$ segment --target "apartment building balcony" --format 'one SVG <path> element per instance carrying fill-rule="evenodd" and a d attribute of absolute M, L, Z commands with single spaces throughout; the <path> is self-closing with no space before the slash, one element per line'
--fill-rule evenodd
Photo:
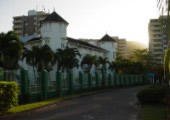
<path fill-rule="evenodd" d="M 24 27 L 21 25 L 14 25 L 13 28 L 16 29 L 22 29 Z"/>
<path fill-rule="evenodd" d="M 19 20 L 15 20 L 14 19 L 13 24 L 22 23 L 23 23 L 23 20 L 21 19 Z"/>
<path fill-rule="evenodd" d="M 22 31 L 15 31 L 16 34 L 22 34 Z"/>

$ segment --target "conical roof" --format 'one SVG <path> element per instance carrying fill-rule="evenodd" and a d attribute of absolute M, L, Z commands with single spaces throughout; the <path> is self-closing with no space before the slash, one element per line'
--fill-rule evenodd
<path fill-rule="evenodd" d="M 116 40 L 111 37 L 107 34 L 103 36 L 99 41 L 107 41 L 116 42 Z"/>
<path fill-rule="evenodd" d="M 42 22 L 63 22 L 67 24 L 69 23 L 65 20 L 58 14 L 54 11 L 54 12 L 47 16 Z"/>

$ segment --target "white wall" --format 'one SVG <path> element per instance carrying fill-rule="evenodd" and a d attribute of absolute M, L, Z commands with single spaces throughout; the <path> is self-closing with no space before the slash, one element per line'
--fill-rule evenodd
<path fill-rule="evenodd" d="M 63 23 L 49 22 L 47 23 L 43 23 L 41 29 L 41 35 L 43 40 L 43 44 L 48 44 L 51 48 L 52 50 L 56 51 L 56 49 L 61 48 L 61 46 L 63 43 L 65 47 L 67 32 L 66 27 L 67 29 L 67 24 Z"/>
<path fill-rule="evenodd" d="M 109 61 L 114 61 L 116 59 L 117 47 L 117 43 L 116 42 L 106 41 L 105 42 L 101 41 L 100 41 L 98 45 L 100 45 L 98 46 L 109 51 L 108 56 Z"/>

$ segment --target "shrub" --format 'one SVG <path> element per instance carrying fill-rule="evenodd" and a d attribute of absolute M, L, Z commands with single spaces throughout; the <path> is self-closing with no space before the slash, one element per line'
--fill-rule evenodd
<path fill-rule="evenodd" d="M 1 111 L 6 111 L 10 109 L 12 106 L 16 106 L 18 103 L 18 86 L 16 82 L 8 82 L 0 81 L 0 111 L 3 112 Z"/>
<path fill-rule="evenodd" d="M 158 85 L 151 85 L 147 86 L 137 93 L 137 97 L 139 101 L 143 104 L 147 104 L 160 103 L 165 96 L 166 90 L 164 86 Z"/>

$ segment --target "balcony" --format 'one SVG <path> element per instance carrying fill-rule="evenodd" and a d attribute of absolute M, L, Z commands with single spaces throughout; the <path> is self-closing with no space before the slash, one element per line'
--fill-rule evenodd
<path fill-rule="evenodd" d="M 13 24 L 22 23 L 23 23 L 23 20 L 21 19 L 17 20 L 15 20 L 14 19 Z"/>
<path fill-rule="evenodd" d="M 20 30 L 14 30 L 15 33 L 20 34 L 23 32 Z"/>
<path fill-rule="evenodd" d="M 14 25 L 13 28 L 16 29 L 22 29 L 24 27 L 21 25 Z"/>

